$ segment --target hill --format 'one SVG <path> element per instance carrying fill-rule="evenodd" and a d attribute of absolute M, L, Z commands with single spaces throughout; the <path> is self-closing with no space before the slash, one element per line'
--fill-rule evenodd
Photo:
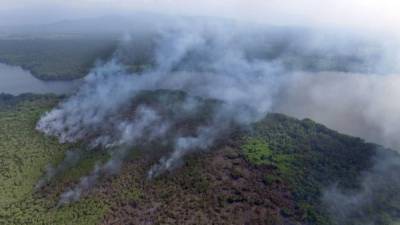
<path fill-rule="evenodd" d="M 135 149 L 125 160 L 119 174 L 100 177 L 98 183 L 82 195 L 79 201 L 65 205 L 59 205 L 60 194 L 72 187 L 84 176 L 90 173 L 97 162 L 103 162 L 110 157 L 106 150 L 85 151 L 85 144 L 60 144 L 53 138 L 45 136 L 35 130 L 35 124 L 42 114 L 56 105 L 60 98 L 53 96 L 41 96 L 25 95 L 16 97 L 0 95 L 0 224 L 190 224 L 364 224 L 394 224 L 399 214 L 400 202 L 395 193 L 400 190 L 399 177 L 395 172 L 400 168 L 398 154 L 374 144 L 367 143 L 360 139 L 338 133 L 308 119 L 299 120 L 280 114 L 269 114 L 262 120 L 248 127 L 235 130 L 227 137 L 220 140 L 209 150 L 188 155 L 180 167 L 153 179 L 148 179 L 147 170 L 158 160 L 160 152 L 156 145 Z M 356 199 L 368 197 L 368 202 L 346 202 L 345 199 Z M 337 209 L 346 207 L 353 208 L 346 214 Z M 40 183 L 53 170 L 52 176 Z M 378 180 L 381 185 L 370 185 Z M 344 199 L 335 203 L 334 199 Z"/>

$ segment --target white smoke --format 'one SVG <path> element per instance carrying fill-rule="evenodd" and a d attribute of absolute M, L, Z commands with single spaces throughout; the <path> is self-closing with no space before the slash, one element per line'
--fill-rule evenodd
<path fill-rule="evenodd" d="M 37 183 L 35 187 L 37 189 L 41 188 L 49 182 L 50 182 L 52 178 L 65 171 L 69 168 L 71 168 L 77 164 L 80 158 L 80 157 L 79 153 L 75 150 L 71 151 L 67 151 L 64 158 L 62 162 L 56 166 L 48 165 L 46 169 L 45 174 Z"/>
<path fill-rule="evenodd" d="M 375 76 L 377 81 L 379 75 L 370 76 L 365 74 L 381 74 L 396 71 L 397 67 L 391 60 L 387 60 L 388 52 L 380 44 L 364 39 L 350 38 L 348 34 L 341 36 L 340 40 L 325 34 L 316 34 L 309 30 L 267 29 L 260 27 L 241 27 L 237 25 L 218 22 L 210 23 L 191 21 L 160 27 L 148 37 L 145 49 L 149 66 L 138 72 L 131 72 L 126 63 L 139 61 L 140 53 L 131 53 L 126 49 L 130 45 L 142 45 L 135 37 L 125 38 L 124 42 L 109 61 L 95 67 L 85 79 L 85 83 L 78 92 L 42 117 L 36 128 L 48 135 L 57 136 L 61 142 L 72 142 L 83 141 L 90 142 L 91 148 L 110 148 L 112 159 L 104 165 L 98 165 L 91 175 L 83 179 L 77 187 L 63 194 L 61 203 L 77 200 L 83 191 L 91 187 L 101 171 L 117 167 L 131 147 L 155 140 L 172 139 L 173 149 L 150 169 L 148 176 L 152 177 L 172 168 L 189 152 L 209 149 L 216 139 L 227 131 L 232 124 L 246 125 L 261 119 L 271 110 L 287 112 L 297 116 L 302 116 L 315 111 L 316 119 L 337 121 L 347 118 L 354 118 L 366 126 L 382 126 L 377 132 L 385 131 L 381 138 L 395 135 L 397 128 L 389 128 L 397 119 L 396 108 L 385 101 L 386 86 L 362 81 Z M 135 103 L 136 99 L 145 91 L 155 92 L 162 90 L 186 93 L 182 105 L 176 105 L 162 98 L 158 99 L 161 107 L 145 103 Z M 178 132 L 179 121 L 200 112 L 204 99 L 212 99 L 221 103 L 217 107 L 206 109 L 209 119 L 196 125 L 193 132 Z M 386 110 L 388 116 L 385 123 L 381 123 L 380 110 Z M 167 110 L 174 112 L 175 116 L 168 116 Z M 356 73 L 362 74 L 369 78 L 360 78 Z M 353 131 L 340 126 L 338 130 Z M 369 107 L 364 114 L 364 107 Z M 352 124 L 344 121 L 343 125 Z"/>
<path fill-rule="evenodd" d="M 174 149 L 170 155 L 161 159 L 159 165 L 155 165 L 148 174 L 151 177 L 169 169 L 185 155 L 192 150 L 208 148 L 213 142 L 232 122 L 242 124 L 246 124 L 260 119 L 270 108 L 272 104 L 272 97 L 278 86 L 276 80 L 277 71 L 271 63 L 258 60 L 249 61 L 240 48 L 232 48 L 233 44 L 228 32 L 220 32 L 221 27 L 213 27 L 198 25 L 194 27 L 185 24 L 178 27 L 173 27 L 159 33 L 159 37 L 155 41 L 154 64 L 153 68 L 140 74 L 130 74 L 123 65 L 119 63 L 118 53 L 108 62 L 95 68 L 85 79 L 85 83 L 77 93 L 41 118 L 37 125 L 37 129 L 48 135 L 53 135 L 59 138 L 60 142 L 90 141 L 92 148 L 101 147 L 118 149 L 136 145 L 138 141 L 150 141 L 154 138 L 161 138 L 167 134 L 176 131 L 172 129 L 178 118 L 170 118 L 158 115 L 160 110 L 145 105 L 133 108 L 137 111 L 129 113 L 132 102 L 144 90 L 161 90 L 184 91 L 188 96 L 179 112 L 187 113 L 196 109 L 201 104 L 193 98 L 200 96 L 204 99 L 212 99 L 219 100 L 224 103 L 217 111 L 205 112 L 211 113 L 209 123 L 197 125 L 196 131 L 192 134 L 179 133 L 175 134 Z M 83 179 L 77 187 L 62 195 L 62 202 L 68 202 L 78 199 L 82 190 L 89 188 L 88 181 L 95 181 L 98 173 L 103 168 L 99 165 L 93 174 Z"/>
<path fill-rule="evenodd" d="M 332 217 L 337 224 L 363 224 L 374 225 L 381 224 L 396 225 L 400 222 L 397 212 L 397 206 L 400 199 L 397 194 L 400 187 L 400 176 L 398 172 L 400 168 L 400 163 L 398 154 L 386 150 L 378 149 L 378 153 L 375 158 L 375 164 L 370 170 L 363 173 L 359 190 L 355 191 L 348 190 L 344 191 L 336 185 L 324 190 L 322 199 Z M 382 211 L 386 212 L 383 215 Z"/>
<path fill-rule="evenodd" d="M 300 118 L 311 118 L 326 125 L 331 128 L 345 133 L 364 138 L 369 141 L 375 142 L 396 149 L 400 149 L 400 142 L 398 136 L 400 132 L 400 104 L 397 103 L 400 98 L 400 74 L 385 75 L 335 72 L 324 72 L 322 73 L 300 73 L 290 76 L 281 91 L 279 99 L 273 109 Z"/>
<path fill-rule="evenodd" d="M 60 199 L 58 205 L 59 206 L 70 203 L 76 201 L 78 201 L 83 193 L 83 192 L 88 190 L 94 185 L 101 174 L 101 169 L 97 164 L 95 168 L 90 175 L 81 178 L 79 183 L 74 188 L 67 191 L 61 194 Z"/>

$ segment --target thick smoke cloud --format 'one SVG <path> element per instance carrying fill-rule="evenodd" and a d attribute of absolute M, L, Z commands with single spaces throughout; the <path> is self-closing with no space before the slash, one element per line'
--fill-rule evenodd
<path fill-rule="evenodd" d="M 60 204 L 78 200 L 82 193 L 92 187 L 100 175 L 116 172 L 124 158 L 133 147 L 154 141 L 162 143 L 169 149 L 147 173 L 150 178 L 173 168 L 190 152 L 209 149 L 218 138 L 229 132 L 232 126 L 247 125 L 264 117 L 270 111 L 285 112 L 299 117 L 308 116 L 320 122 L 332 123 L 334 128 L 390 145 L 397 145 L 395 137 L 397 131 L 393 124 L 397 122 L 397 107 L 386 99 L 388 93 L 395 99 L 397 92 L 394 87 L 398 76 L 386 74 L 398 72 L 396 52 L 377 41 L 350 35 L 337 35 L 337 31 L 321 33 L 305 29 L 269 28 L 254 26 L 243 27 L 232 23 L 192 20 L 159 27 L 143 36 L 133 34 L 124 39 L 112 58 L 108 62 L 98 64 L 88 75 L 79 91 L 41 118 L 36 128 L 48 135 L 54 135 L 62 142 L 88 142 L 91 149 L 108 148 L 111 156 L 110 162 L 98 166 L 74 188 L 61 195 Z M 208 115 L 186 129 L 182 128 L 189 121 L 195 121 L 201 115 Z M 143 93 L 154 97 L 156 103 L 146 102 Z"/>

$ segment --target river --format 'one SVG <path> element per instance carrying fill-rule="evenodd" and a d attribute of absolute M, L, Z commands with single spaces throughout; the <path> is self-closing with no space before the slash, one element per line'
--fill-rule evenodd
<path fill-rule="evenodd" d="M 16 66 L 11 66 L 0 62 L 0 93 L 5 93 L 9 94 L 18 95 L 24 93 L 30 93 L 43 94 L 47 93 L 62 94 L 68 94 L 72 92 L 78 88 L 81 83 L 81 80 L 69 81 L 43 81 L 38 79 L 32 75 L 29 71 L 25 70 L 20 67 Z"/>

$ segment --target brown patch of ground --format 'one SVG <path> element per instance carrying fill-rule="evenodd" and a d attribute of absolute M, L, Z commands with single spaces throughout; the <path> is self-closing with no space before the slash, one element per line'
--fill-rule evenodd
<path fill-rule="evenodd" d="M 103 197 L 110 199 L 111 208 L 103 219 L 103 224 L 136 224 L 140 225 L 151 224 L 245 224 L 251 225 L 262 224 L 281 225 L 285 224 L 290 225 L 301 224 L 294 221 L 299 221 L 299 213 L 287 185 L 279 179 L 267 182 L 265 178 L 266 174 L 277 174 L 276 168 L 264 166 L 258 167 L 251 165 L 241 156 L 239 151 L 230 147 L 224 147 L 214 151 L 190 156 L 181 167 L 174 171 L 152 180 L 146 180 L 145 175 L 150 163 L 134 160 L 125 164 L 120 175 L 105 182 L 95 191 Z"/>

